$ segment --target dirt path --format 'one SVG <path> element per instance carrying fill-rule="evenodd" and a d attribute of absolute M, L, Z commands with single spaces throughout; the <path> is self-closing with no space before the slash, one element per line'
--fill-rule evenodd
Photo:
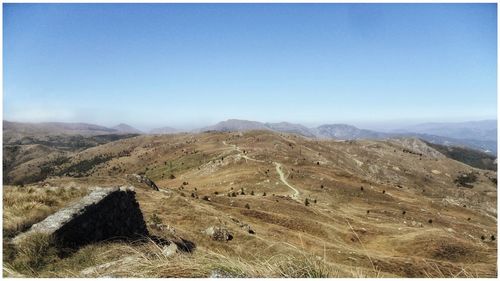
<path fill-rule="evenodd" d="M 292 190 L 293 192 L 292 198 L 295 200 L 298 200 L 298 197 L 300 193 L 297 189 L 287 182 L 286 178 L 282 170 L 282 164 L 277 162 L 272 163 L 276 166 L 276 170 L 279 175 L 280 179 L 280 181 Z M 255 159 L 247 156 L 243 154 L 243 153 L 239 147 L 233 144 L 228 144 L 224 141 L 222 141 L 223 144 L 227 146 L 231 146 L 233 149 L 238 151 L 239 152 L 239 156 L 247 160 L 258 162 L 265 163 L 266 161 Z"/>
<path fill-rule="evenodd" d="M 280 177 L 280 180 L 287 186 L 294 191 L 294 195 L 293 193 L 292 198 L 297 199 L 299 194 L 300 194 L 299 191 L 290 184 L 288 183 L 282 170 L 282 166 L 281 164 L 277 162 L 273 162 L 273 163 L 276 167 L 276 170 Z"/>

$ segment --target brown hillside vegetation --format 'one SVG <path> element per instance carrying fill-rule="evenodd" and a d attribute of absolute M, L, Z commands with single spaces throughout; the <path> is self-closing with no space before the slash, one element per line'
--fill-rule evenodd
<path fill-rule="evenodd" d="M 4 276 L 85 277 L 113 276 L 123 277 L 497 277 L 497 245 L 496 172 L 478 169 L 448 158 L 417 139 L 397 139 L 386 141 L 321 141 L 267 131 L 252 131 L 244 133 L 210 133 L 151 136 L 138 136 L 115 141 L 78 151 L 59 161 L 56 152 L 40 145 L 26 148 L 25 160 L 10 159 L 9 176 L 15 182 L 26 182 L 25 177 L 41 181 L 21 186 L 4 186 Z M 151 233 L 166 239 L 184 239 L 197 245 L 192 252 L 166 256 L 157 242 L 104 242 L 86 246 L 69 255 L 58 254 L 49 237 L 36 237 L 16 247 L 9 244 L 10 237 L 84 195 L 95 186 L 118 186 L 123 184 L 134 185 L 140 207 Z M 228 230 L 232 237 L 230 241 L 215 241 L 204 232 L 211 227 L 220 227 Z M 160 190 L 156 191 L 135 179 L 131 174 L 140 174 L 154 181 Z M 35 167 L 51 167 L 43 177 Z M 34 153 L 37 147 L 44 149 L 44 153 Z"/>

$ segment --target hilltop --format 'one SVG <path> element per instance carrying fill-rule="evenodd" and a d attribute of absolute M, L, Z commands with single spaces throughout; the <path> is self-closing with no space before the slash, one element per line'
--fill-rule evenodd
<path fill-rule="evenodd" d="M 44 276 L 80 276 L 85 269 L 93 267 L 91 276 L 145 276 L 168 277 L 193 276 L 281 276 L 310 277 L 316 274 L 323 276 L 361 277 L 366 276 L 407 277 L 480 276 L 496 277 L 497 172 L 477 169 L 452 159 L 418 139 L 403 138 L 386 140 L 320 140 L 266 130 L 243 132 L 211 132 L 195 134 L 161 135 L 143 135 L 114 141 L 75 152 L 66 159 L 56 162 L 40 155 L 33 155 L 30 164 L 12 165 L 10 177 L 21 183 L 28 177 L 37 177 L 40 170 L 35 167 L 51 166 L 44 178 L 23 187 L 6 186 L 4 190 L 11 197 L 17 194 L 74 188 L 89 190 L 96 186 L 120 186 L 126 184 L 136 186 L 137 200 L 151 232 L 166 239 L 174 234 L 197 245 L 195 252 L 166 258 L 159 253 L 144 260 L 141 251 L 156 253 L 153 247 L 114 242 L 88 246 L 77 251 L 71 260 L 56 258 L 55 266 L 41 265 L 37 274 Z M 27 220 L 24 213 L 9 212 L 9 217 L 4 217 L 4 232 L 16 233 L 43 219 L 43 215 L 34 215 Z M 225 242 L 215 241 L 205 234 L 210 227 L 222 227 L 231 233 L 232 240 Z M 61 191 L 66 199 L 55 199 L 49 213 L 82 195 L 78 192 L 70 196 Z M 133 174 L 139 174 L 153 181 L 160 190 L 155 191 L 143 183 L 138 183 Z M 15 259 L 7 262 L 7 269 L 26 274 Z M 287 260 L 298 260 L 307 270 L 301 271 Z M 14 207 L 4 201 L 4 212 Z M 73 264 L 72 260 L 84 258 L 85 262 Z M 113 267 L 103 265 L 119 260 Z M 25 225 L 16 231 L 15 225 Z M 140 267 L 144 262 L 152 267 Z"/>

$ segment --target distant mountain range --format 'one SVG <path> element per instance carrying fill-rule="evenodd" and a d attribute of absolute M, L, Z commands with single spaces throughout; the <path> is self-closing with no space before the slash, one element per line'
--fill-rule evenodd
<path fill-rule="evenodd" d="M 389 132 L 384 132 L 362 129 L 346 124 L 327 124 L 312 128 L 297 124 L 287 122 L 275 123 L 265 123 L 254 121 L 234 119 L 230 119 L 214 125 L 193 130 L 191 132 L 219 131 L 226 132 L 230 131 L 239 132 L 254 130 L 267 130 L 279 132 L 297 134 L 308 138 L 353 140 L 362 139 L 386 139 L 400 137 L 415 137 L 434 144 L 450 146 L 463 146 L 483 151 L 495 155 L 497 151 L 497 140 L 496 135 L 497 129 L 495 120 L 491 120 L 456 123 L 428 123 L 413 126 Z M 4 121 L 4 139 L 6 134 L 10 136 L 18 134 L 24 135 L 29 134 L 76 134 L 89 135 L 112 134 L 142 134 L 146 133 L 126 124 L 120 124 L 111 128 L 85 123 L 62 123 L 58 122 L 42 123 L 24 123 Z M 179 133 L 184 131 L 169 127 L 164 127 L 150 130 L 148 134 L 166 134 Z"/>
<path fill-rule="evenodd" d="M 454 123 L 427 123 L 410 126 L 392 132 L 397 133 L 416 133 L 442 136 L 457 139 L 476 139 L 488 141 L 497 141 L 497 120 L 484 120 L 482 121 L 474 121 Z"/>

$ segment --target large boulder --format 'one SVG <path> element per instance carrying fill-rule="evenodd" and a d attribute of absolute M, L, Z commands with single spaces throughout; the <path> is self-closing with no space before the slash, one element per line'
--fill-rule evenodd
<path fill-rule="evenodd" d="M 229 241 L 233 239 L 233 236 L 231 232 L 226 228 L 222 226 L 211 226 L 204 231 L 205 234 L 209 236 L 214 240 L 217 241 Z"/>
<path fill-rule="evenodd" d="M 51 215 L 41 222 L 33 225 L 27 232 L 19 235 L 13 239 L 14 244 L 20 241 L 29 234 L 36 232 L 47 234 L 53 236 L 59 246 L 71 248 L 75 248 L 96 242 L 112 239 L 136 239 L 148 235 L 148 233 L 143 216 L 135 197 L 135 192 L 133 187 L 116 187 L 112 188 L 98 188 L 88 195 L 77 202 Z"/>
<path fill-rule="evenodd" d="M 143 175 L 136 174 L 132 174 L 131 177 L 132 177 L 140 183 L 143 183 L 147 185 L 152 189 L 156 191 L 159 191 L 159 189 L 157 185 L 150 179 L 147 177 Z"/>

